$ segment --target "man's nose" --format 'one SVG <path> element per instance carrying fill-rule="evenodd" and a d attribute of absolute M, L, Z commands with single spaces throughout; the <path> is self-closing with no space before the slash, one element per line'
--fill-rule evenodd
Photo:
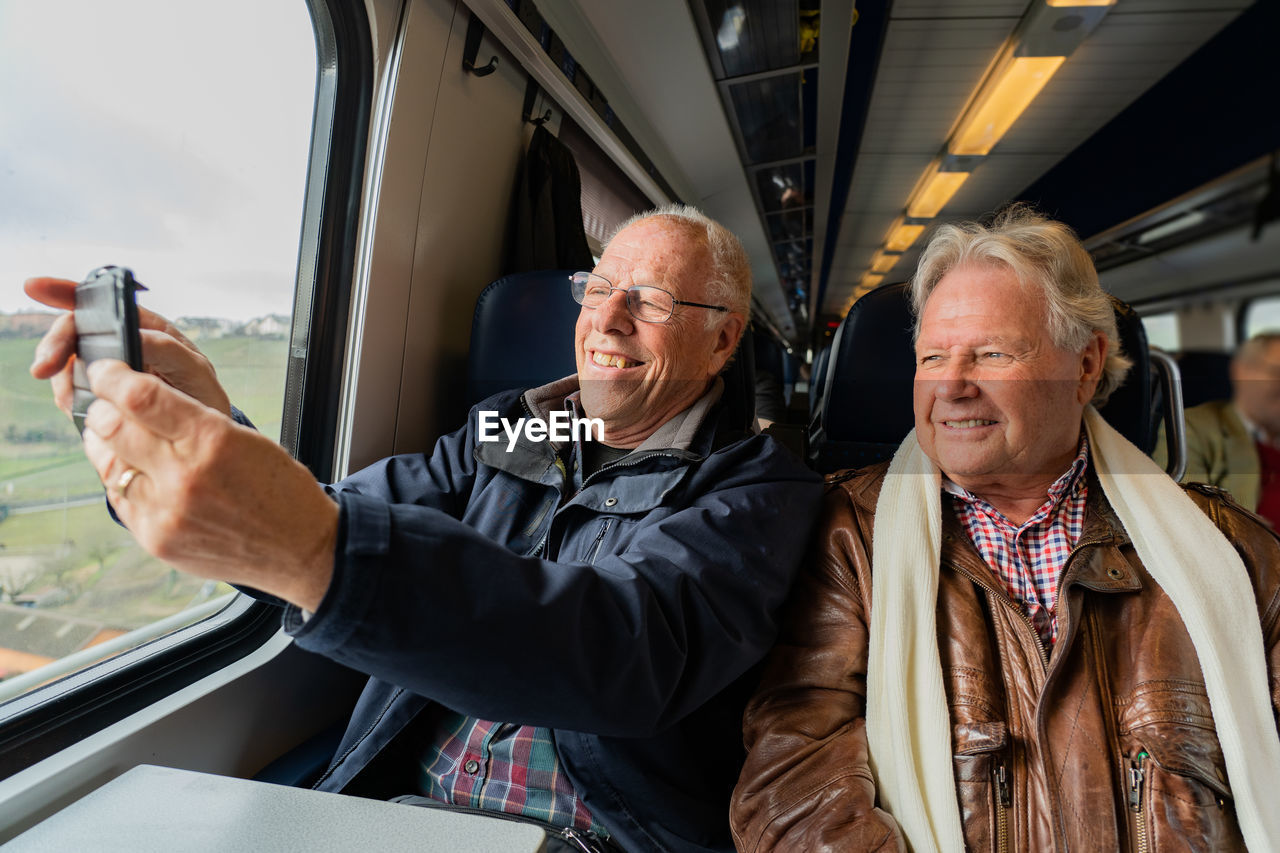
<path fill-rule="evenodd" d="M 632 330 L 634 321 L 627 306 L 627 292 L 620 289 L 614 289 L 606 300 L 595 309 L 594 326 L 597 331 L 604 332 L 612 331 L 627 334 Z"/>
<path fill-rule="evenodd" d="M 979 389 L 972 376 L 972 363 L 962 359 L 957 359 L 950 362 L 944 367 L 926 378 L 933 383 L 932 392 L 937 399 L 954 400 L 977 396 Z"/>

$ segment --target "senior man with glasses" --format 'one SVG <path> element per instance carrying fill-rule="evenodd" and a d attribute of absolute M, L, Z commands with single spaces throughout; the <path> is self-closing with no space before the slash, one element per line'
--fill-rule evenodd
<path fill-rule="evenodd" d="M 819 481 L 768 436 L 730 437 L 721 421 L 719 372 L 734 353 L 750 313 L 750 272 L 746 254 L 733 234 L 692 208 L 671 207 L 641 215 L 619 229 L 594 272 L 573 275 L 566 288 L 582 306 L 575 333 L 578 374 L 529 391 L 512 390 L 480 403 L 460 431 L 440 439 L 433 452 L 395 456 L 323 489 L 276 444 L 239 423 L 206 360 L 161 317 L 142 311 L 147 374 L 113 361 L 93 364 L 85 447 L 119 516 L 145 548 L 183 571 L 252 588 L 285 601 L 284 625 L 300 645 L 372 675 L 333 761 L 316 785 L 322 790 L 503 812 L 546 822 L 583 849 L 729 851 L 728 797 L 742 761 L 740 721 L 753 667 L 774 640 L 775 611 L 786 594 L 820 499 Z M 525 431 L 514 444 L 477 441 L 479 413 L 545 418 L 567 411 L 603 422 L 603 440 L 536 441 Z M 40 344 L 32 373 L 53 380 L 57 402 L 69 410 L 74 321 L 69 313 Z M 73 282 L 34 278 L 27 291 L 45 303 L 71 308 Z"/>

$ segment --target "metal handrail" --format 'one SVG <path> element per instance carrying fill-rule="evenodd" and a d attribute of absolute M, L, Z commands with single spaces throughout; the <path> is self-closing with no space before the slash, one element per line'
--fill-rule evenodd
<path fill-rule="evenodd" d="M 1152 347 L 1149 352 L 1152 364 L 1160 378 L 1165 422 L 1165 442 L 1167 454 L 1166 471 L 1175 481 L 1180 481 L 1185 473 L 1187 464 L 1187 446 L 1185 433 L 1184 405 L 1182 396 L 1180 370 L 1173 356 Z"/>

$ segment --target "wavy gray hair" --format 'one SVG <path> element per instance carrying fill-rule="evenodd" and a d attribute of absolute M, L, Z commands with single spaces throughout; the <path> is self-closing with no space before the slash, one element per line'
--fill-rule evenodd
<path fill-rule="evenodd" d="M 952 270 L 967 265 L 1004 267 L 1012 271 L 1024 287 L 1037 287 L 1046 296 L 1048 330 L 1056 346 L 1076 353 L 1084 348 L 1095 331 L 1104 333 L 1109 344 L 1102 374 L 1092 402 L 1099 406 L 1122 384 L 1132 364 L 1120 346 L 1113 305 L 1102 289 L 1092 260 L 1071 227 L 1043 216 L 1028 205 L 1018 204 L 1002 209 L 987 226 L 979 222 L 944 223 L 931 237 L 920 258 L 910 286 L 915 319 L 914 335 L 918 338 L 924 304 L 943 277 Z"/>

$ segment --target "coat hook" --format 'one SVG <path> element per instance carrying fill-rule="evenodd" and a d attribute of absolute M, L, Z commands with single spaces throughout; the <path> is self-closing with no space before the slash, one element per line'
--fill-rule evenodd
<path fill-rule="evenodd" d="M 469 71 L 478 77 L 483 77 L 497 70 L 499 63 L 498 56 L 492 57 L 487 65 L 478 68 L 469 62 L 464 61 L 463 66 L 465 70 Z"/>
<path fill-rule="evenodd" d="M 483 25 L 473 12 L 470 18 L 464 46 L 464 54 L 462 64 L 464 69 L 478 77 L 486 76 L 497 70 L 500 61 L 497 56 L 492 57 L 485 66 L 477 66 L 475 62 L 485 30 Z"/>
<path fill-rule="evenodd" d="M 548 122 L 552 117 L 553 113 L 551 108 L 546 109 L 545 113 L 539 117 L 534 117 L 533 112 L 539 89 L 533 78 L 529 76 L 527 80 L 522 113 L 523 121 L 538 125 L 542 125 Z"/>

